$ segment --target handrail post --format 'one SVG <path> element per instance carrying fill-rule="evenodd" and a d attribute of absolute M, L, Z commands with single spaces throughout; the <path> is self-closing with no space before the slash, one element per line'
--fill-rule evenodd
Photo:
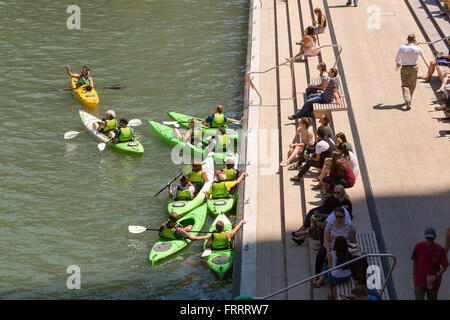
<path fill-rule="evenodd" d="M 272 297 L 293 288 L 300 285 L 304 283 L 312 280 L 320 276 L 342 267 L 367 257 L 384 257 L 393 258 L 394 262 L 390 269 L 383 285 L 380 292 L 380 296 L 382 295 L 387 284 L 389 280 L 396 265 L 396 257 L 391 254 L 381 254 L 366 254 L 351 260 L 327 270 L 295 283 L 285 288 L 281 289 L 262 297 L 254 297 L 255 300 L 264 300 Z"/>

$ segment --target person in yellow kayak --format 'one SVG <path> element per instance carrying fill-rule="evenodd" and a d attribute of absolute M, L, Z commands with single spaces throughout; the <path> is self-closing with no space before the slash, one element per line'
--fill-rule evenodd
<path fill-rule="evenodd" d="M 238 179 L 233 181 L 226 181 L 226 173 L 217 170 L 215 180 L 210 187 L 209 191 L 205 191 L 206 196 L 212 195 L 213 200 L 214 199 L 227 198 L 233 195 L 232 189 L 236 187 L 249 173 L 244 173 L 240 175 Z"/>
<path fill-rule="evenodd" d="M 134 140 L 134 133 L 133 129 L 128 126 L 128 120 L 125 118 L 121 118 L 119 122 L 119 128 L 113 131 L 113 135 L 111 139 L 113 139 L 113 143 L 123 142 L 132 141 Z"/>
<path fill-rule="evenodd" d="M 245 117 L 243 117 L 239 120 L 237 120 L 230 118 L 223 114 L 223 107 L 222 105 L 218 105 L 215 110 L 214 114 L 209 116 L 204 120 L 202 121 L 203 125 L 208 126 L 212 128 L 216 128 L 223 127 L 227 121 L 229 122 L 233 122 L 237 123 L 242 121 Z"/>
<path fill-rule="evenodd" d="M 203 186 L 204 183 L 208 181 L 208 178 L 205 172 L 202 171 L 202 163 L 200 162 L 194 162 L 192 166 L 192 170 L 190 174 L 187 175 L 187 180 L 195 186 L 195 195 L 198 193 Z"/>
<path fill-rule="evenodd" d="M 105 118 L 102 119 L 102 121 L 93 123 L 93 127 L 99 132 L 106 135 L 111 138 L 112 138 L 112 134 L 117 128 L 116 113 L 112 110 L 108 110 L 106 113 Z"/>
<path fill-rule="evenodd" d="M 180 185 L 176 187 L 172 190 L 171 183 L 168 184 L 169 190 L 169 198 L 173 198 L 175 194 L 175 200 L 192 200 L 195 192 L 195 188 L 194 185 L 187 180 L 186 176 L 181 176 L 180 181 Z"/>
<path fill-rule="evenodd" d="M 221 250 L 230 249 L 232 246 L 232 242 L 233 238 L 236 233 L 246 221 L 242 220 L 230 231 L 224 231 L 224 225 L 223 221 L 216 221 L 216 229 L 211 235 L 201 236 L 195 238 L 208 239 L 205 245 L 205 248 L 209 248 L 212 250 Z"/>
<path fill-rule="evenodd" d="M 174 131 L 174 136 L 181 140 L 188 142 L 189 142 L 193 145 L 200 147 L 204 146 L 203 145 L 202 140 L 202 131 L 198 124 L 202 123 L 198 120 L 191 118 L 188 124 L 190 128 L 189 128 L 184 136 L 182 135 L 178 129 L 179 128 L 174 128 L 173 133 Z"/>
<path fill-rule="evenodd" d="M 92 88 L 94 88 L 94 82 L 91 76 L 90 75 L 90 70 L 88 66 L 83 66 L 81 70 L 80 74 L 75 74 L 71 73 L 70 69 L 68 64 L 65 65 L 67 72 L 70 77 L 78 79 L 76 86 L 78 88 L 84 88 L 88 91 L 91 91 Z"/>

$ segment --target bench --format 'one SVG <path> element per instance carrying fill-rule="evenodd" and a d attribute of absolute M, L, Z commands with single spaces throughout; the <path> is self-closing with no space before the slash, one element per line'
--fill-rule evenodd
<path fill-rule="evenodd" d="M 316 119 L 321 118 L 322 114 L 326 114 L 332 119 L 331 113 L 334 111 L 346 111 L 347 109 L 345 98 L 340 98 L 340 101 L 341 105 L 336 104 L 335 102 L 327 103 L 314 103 L 313 105 L 313 109 L 314 115 Z M 320 85 L 321 81 L 321 78 L 312 78 L 310 82 L 314 85 Z M 343 95 L 341 90 L 342 86 L 340 79 L 339 80 L 339 89 L 338 89 L 341 96 Z"/>
<path fill-rule="evenodd" d="M 362 254 L 371 253 L 379 253 L 376 237 L 374 231 L 366 233 L 357 233 L 357 241 L 360 247 Z M 337 285 L 337 299 L 340 300 L 340 294 L 347 295 L 347 296 L 351 295 L 351 291 L 355 286 L 352 278 L 349 282 L 342 284 Z M 374 265 L 378 266 L 380 268 L 381 278 L 381 287 L 384 283 L 385 279 L 382 266 L 381 257 L 370 257 L 367 258 L 369 266 Z M 382 296 L 382 300 L 389 300 L 389 296 L 386 288 Z"/>

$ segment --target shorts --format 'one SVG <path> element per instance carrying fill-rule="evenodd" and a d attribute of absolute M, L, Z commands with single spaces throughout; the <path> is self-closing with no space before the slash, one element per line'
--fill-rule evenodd
<path fill-rule="evenodd" d="M 438 65 L 441 66 L 445 66 L 450 67 L 450 60 L 446 59 L 437 59 L 435 60 Z"/>

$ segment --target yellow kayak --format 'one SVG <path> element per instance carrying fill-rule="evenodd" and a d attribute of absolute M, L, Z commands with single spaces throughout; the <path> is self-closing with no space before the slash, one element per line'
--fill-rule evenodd
<path fill-rule="evenodd" d="M 98 94 L 94 88 L 90 91 L 86 91 L 85 89 L 74 89 L 73 91 L 77 98 L 85 105 L 92 108 L 96 108 L 96 107 L 99 102 L 99 98 Z M 77 79 L 73 78 L 72 79 L 72 88 L 76 88 Z"/>

